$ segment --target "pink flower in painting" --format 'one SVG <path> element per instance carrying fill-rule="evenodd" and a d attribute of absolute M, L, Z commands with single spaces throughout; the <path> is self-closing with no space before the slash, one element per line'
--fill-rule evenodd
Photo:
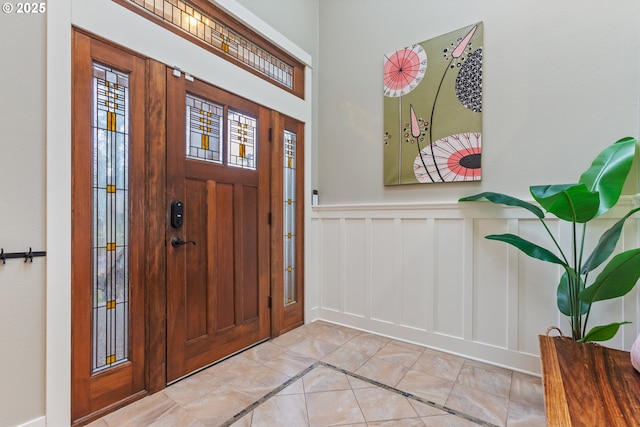
<path fill-rule="evenodd" d="M 413 90 L 420 82 L 426 73 L 427 63 L 427 56 L 425 50 L 417 44 L 410 47 L 398 50 L 389 54 L 385 55 L 384 70 L 384 95 L 390 97 L 399 97 Z"/>
<path fill-rule="evenodd" d="M 417 138 L 421 136 L 421 132 L 420 125 L 412 105 L 410 105 L 411 130 L 411 135 L 415 138 Z"/>
<path fill-rule="evenodd" d="M 414 162 L 414 173 L 418 181 L 423 183 L 434 182 L 432 178 L 437 174 L 442 177 L 442 182 L 471 181 L 477 181 L 481 179 L 481 133 L 460 133 L 437 140 L 431 146 L 434 154 L 427 154 L 428 146 L 422 152 L 422 156 L 418 155 Z"/>
<path fill-rule="evenodd" d="M 464 38 L 455 49 L 452 54 L 453 58 L 459 58 L 462 54 L 466 48 L 474 34 L 477 28 L 477 25 L 475 25 Z"/>

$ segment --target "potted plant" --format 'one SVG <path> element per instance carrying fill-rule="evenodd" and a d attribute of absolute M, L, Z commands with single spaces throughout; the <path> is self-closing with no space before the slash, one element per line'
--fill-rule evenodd
<path fill-rule="evenodd" d="M 605 341 L 614 337 L 621 325 L 629 322 L 616 322 L 606 325 L 600 325 L 587 330 L 587 326 L 592 307 L 595 302 L 624 296 L 633 288 L 640 276 L 640 248 L 626 250 L 610 258 L 614 251 L 626 220 L 640 208 L 632 209 L 602 235 L 588 257 L 585 252 L 585 240 L 588 222 L 606 213 L 617 203 L 635 155 L 636 142 L 634 138 L 628 137 L 619 140 L 602 151 L 575 184 L 534 185 L 529 188 L 534 199 L 545 211 L 554 215 L 561 220 L 571 222 L 572 236 L 570 247 L 563 249 L 545 221 L 545 212 L 536 205 L 505 194 L 486 192 L 463 198 L 459 201 L 487 200 L 493 203 L 521 207 L 528 210 L 539 219 L 553 246 L 552 251 L 513 234 L 487 235 L 487 239 L 501 241 L 514 246 L 530 257 L 562 266 L 564 270 L 557 286 L 557 305 L 561 313 L 568 316 L 571 329 L 571 338 L 577 342 Z M 594 280 L 592 271 L 609 260 Z"/>

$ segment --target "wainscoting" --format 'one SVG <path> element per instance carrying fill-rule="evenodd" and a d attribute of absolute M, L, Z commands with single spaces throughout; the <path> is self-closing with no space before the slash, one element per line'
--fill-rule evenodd
<path fill-rule="evenodd" d="M 538 338 L 550 326 L 559 326 L 568 332 L 568 325 L 556 308 L 556 288 L 562 269 L 528 257 L 506 244 L 484 239 L 487 234 L 514 233 L 551 249 L 552 244 L 537 218 L 522 209 L 496 206 L 486 202 L 459 203 L 315 206 L 307 230 L 307 319 L 320 319 L 376 333 L 529 373 L 540 374 Z M 626 320 L 633 321 L 606 346 L 628 350 L 638 333 L 640 314 L 637 291 L 635 289 L 623 299 L 595 303 L 589 325 Z M 624 197 L 615 209 L 589 224 L 590 235 L 585 244 L 587 256 L 602 233 L 639 202 L 636 197 Z M 620 250 L 637 247 L 640 241 L 639 219 L 632 218 L 627 221 L 618 246 Z M 567 225 L 552 219 L 549 226 L 563 244 L 571 231 Z"/>

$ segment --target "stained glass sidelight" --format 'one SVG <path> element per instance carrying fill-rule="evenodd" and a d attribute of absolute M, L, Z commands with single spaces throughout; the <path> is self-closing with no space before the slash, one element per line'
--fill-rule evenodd
<path fill-rule="evenodd" d="M 187 157 L 193 159 L 209 161 L 218 163 L 222 163 L 222 155 L 221 151 L 222 145 L 222 122 L 224 111 L 223 107 L 191 95 L 187 93 L 186 103 L 187 137 L 186 135 L 187 147 Z"/>
<path fill-rule="evenodd" d="M 92 247 L 92 372 L 97 372 L 127 361 L 129 356 L 129 190 L 128 162 L 129 142 L 129 79 L 128 75 L 94 62 L 93 68 L 92 157 L 92 218 L 93 222 Z"/>
<path fill-rule="evenodd" d="M 255 118 L 236 112 L 229 110 L 228 115 L 228 165 L 251 169 L 256 169 L 256 132 L 257 122 Z"/>
<path fill-rule="evenodd" d="M 296 249 L 295 245 L 296 233 L 296 219 L 295 215 L 296 211 L 296 134 L 286 130 L 284 132 L 284 174 L 283 179 L 284 203 L 283 207 L 284 211 L 284 287 L 285 305 L 291 304 L 296 302 Z"/>

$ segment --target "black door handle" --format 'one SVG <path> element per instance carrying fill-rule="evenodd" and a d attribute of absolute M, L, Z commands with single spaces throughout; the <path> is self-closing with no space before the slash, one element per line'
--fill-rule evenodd
<path fill-rule="evenodd" d="M 192 240 L 187 241 L 183 241 L 181 238 L 177 237 L 173 237 L 171 241 L 171 246 L 174 247 L 182 246 L 190 243 L 194 245 L 196 245 L 196 242 Z"/>

